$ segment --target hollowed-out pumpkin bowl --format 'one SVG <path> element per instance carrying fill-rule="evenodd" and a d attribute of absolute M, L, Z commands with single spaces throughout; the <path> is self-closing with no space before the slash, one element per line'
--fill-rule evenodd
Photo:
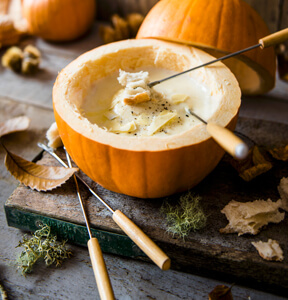
<path fill-rule="evenodd" d="M 184 45 L 149 39 L 141 40 L 126 40 L 101 46 L 83 54 L 73 61 L 59 73 L 53 89 L 53 104 L 55 117 L 60 135 L 65 147 L 78 167 L 93 180 L 105 188 L 112 191 L 141 198 L 156 198 L 166 196 L 192 188 L 205 178 L 216 166 L 224 155 L 224 151 L 210 136 L 206 129 L 205 124 L 200 123 L 188 129 L 173 135 L 131 136 L 112 133 L 91 122 L 83 115 L 82 108 L 95 82 L 103 80 L 120 69 L 132 72 L 148 66 L 180 72 L 213 59 L 210 55 L 198 49 Z M 218 103 L 217 108 L 208 120 L 233 130 L 235 129 L 241 101 L 241 94 L 238 82 L 229 69 L 220 62 L 212 66 L 199 69 L 189 73 L 189 76 L 203 86 Z"/>

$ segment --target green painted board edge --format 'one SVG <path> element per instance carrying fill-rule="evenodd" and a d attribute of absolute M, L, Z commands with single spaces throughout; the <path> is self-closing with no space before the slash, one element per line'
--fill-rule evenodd
<path fill-rule="evenodd" d="M 39 229 L 39 225 L 43 224 L 50 225 L 52 234 L 56 234 L 58 239 L 63 239 L 73 244 L 87 247 L 87 243 L 89 239 L 87 229 L 85 226 L 58 219 L 45 216 L 29 212 L 6 205 L 4 205 L 7 222 L 8 226 L 17 228 L 26 231 L 34 232 Z M 142 251 L 128 236 L 110 232 L 91 228 L 92 235 L 98 239 L 101 248 L 104 253 L 109 253 L 132 258 L 137 258 L 146 260 L 147 256 Z"/>

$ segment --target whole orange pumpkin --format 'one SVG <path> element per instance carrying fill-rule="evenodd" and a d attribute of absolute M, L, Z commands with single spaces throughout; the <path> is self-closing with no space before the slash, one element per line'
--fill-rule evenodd
<path fill-rule="evenodd" d="M 215 1 L 207 0 L 161 0 L 152 8 L 144 20 L 137 34 L 137 39 L 144 38 L 155 38 L 192 45 L 202 49 L 216 57 L 220 57 L 226 54 L 240 50 L 258 43 L 259 39 L 264 37 L 269 34 L 269 30 L 264 22 L 257 12 L 250 6 L 242 0 L 219 0 Z M 239 82 L 241 89 L 244 94 L 257 94 L 264 93 L 272 89 L 275 83 L 276 57 L 272 47 L 262 50 L 259 48 L 245 53 L 245 54 L 223 61 L 232 71 Z"/>
<path fill-rule="evenodd" d="M 85 33 L 92 25 L 96 11 L 96 0 L 23 0 L 22 5 L 23 16 L 27 20 L 29 33 L 51 41 L 68 41 L 76 39 Z"/>
<path fill-rule="evenodd" d="M 97 48 L 85 53 L 72 62 L 59 73 L 53 89 L 53 104 L 55 117 L 61 138 L 68 152 L 81 170 L 96 182 L 112 191 L 142 198 L 152 198 L 165 196 L 192 188 L 207 176 L 216 166 L 224 154 L 224 150 L 212 139 L 203 123 L 188 128 L 176 134 L 164 136 L 142 136 L 114 134 L 89 121 L 83 109 L 91 91 L 94 98 L 98 91 L 94 86 L 97 81 L 103 83 L 112 74 L 119 73 L 120 68 L 132 72 L 137 69 L 142 69 L 147 66 L 179 72 L 205 61 L 209 61 L 212 57 L 201 50 L 183 45 L 150 39 L 141 40 L 128 40 L 109 44 Z M 241 100 L 240 89 L 237 80 L 228 68 L 220 63 L 211 68 L 206 68 L 190 73 L 191 78 L 199 83 L 212 97 L 213 101 L 218 101 L 219 105 L 209 120 L 234 131 Z M 94 108 L 103 105 L 103 94 L 98 100 L 93 100 Z M 112 88 L 113 82 L 109 83 Z"/>

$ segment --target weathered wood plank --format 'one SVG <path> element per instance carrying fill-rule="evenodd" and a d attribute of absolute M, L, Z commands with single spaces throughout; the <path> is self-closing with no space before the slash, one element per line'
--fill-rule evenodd
<path fill-rule="evenodd" d="M 16 154 L 22 156 L 27 159 L 31 160 L 39 153 L 39 149 L 37 146 L 37 142 L 46 142 L 45 134 L 47 130 L 54 121 L 54 115 L 52 109 L 48 109 L 17 102 L 9 99 L 0 97 L 0 123 L 14 117 L 25 115 L 29 117 L 31 121 L 29 127 L 26 131 L 22 132 L 18 132 L 8 135 L 2 137 L 1 140 L 4 145 L 10 150 Z M 1 145 L 0 148 L 0 160 L 3 161 L 4 157 L 4 151 Z"/>
<path fill-rule="evenodd" d="M 42 57 L 40 65 L 40 70 L 36 75 L 27 76 L 15 73 L 9 69 L 4 69 L 1 65 L 0 70 L 1 74 L 0 87 L 0 97 L 5 97 L 22 102 L 45 107 L 52 108 L 52 88 L 58 74 L 64 67 L 81 54 L 98 46 L 102 43 L 98 34 L 98 28 L 99 24 L 95 22 L 94 26 L 88 34 L 80 39 L 69 43 L 50 43 L 40 39 L 31 38 L 22 42 L 19 46 L 23 48 L 28 44 L 34 44 L 41 51 Z"/>
<path fill-rule="evenodd" d="M 266 23 L 267 24 L 270 31 L 273 32 L 288 27 L 288 19 L 287 0 L 260 0 L 262 1 L 256 0 L 243 0 L 246 2 L 250 5 L 256 10 Z M 281 9 L 282 11 L 282 19 L 281 16 Z M 279 26 L 280 23 L 280 28 L 278 28 Z"/>
<path fill-rule="evenodd" d="M 33 300 L 46 299 L 99 299 L 95 281 L 92 270 L 87 248 L 69 245 L 75 255 L 71 259 L 66 261 L 61 268 L 48 267 L 40 263 L 33 269 L 33 273 L 26 277 L 17 272 L 15 264 L 16 256 L 22 249 L 14 249 L 23 236 L 23 231 L 7 226 L 4 211 L 4 204 L 6 200 L 19 183 L 5 169 L 3 162 L 5 153 L 1 147 L 0 152 L 0 200 L 0 238 L 1 242 L 0 269 L 0 280 L 8 293 L 9 299 L 29 299 Z M 209 292 L 218 284 L 232 284 L 231 279 L 226 282 L 211 279 L 177 271 L 171 270 L 164 272 L 152 264 L 128 259 L 115 255 L 104 254 L 105 260 L 115 293 L 117 299 L 137 299 L 141 300 L 148 299 L 165 299 L 169 300 L 192 299 L 202 300 L 207 299 Z M 53 119 L 52 109 L 49 110 L 1 98 L 0 105 L 0 121 L 16 116 L 24 114 L 32 118 L 32 123 L 27 133 L 16 133 L 5 137 L 4 142 L 10 150 L 28 159 L 33 159 L 38 152 L 37 141 L 45 142 L 44 134 Z M 284 298 L 245 287 L 241 287 L 237 281 L 233 288 L 233 295 L 235 299 L 271 300 L 284 300 Z M 265 287 L 259 286 L 261 290 Z"/>
<path fill-rule="evenodd" d="M 259 235 L 239 237 L 235 234 L 223 235 L 219 233 L 219 229 L 226 226 L 227 221 L 220 211 L 230 200 L 243 201 L 250 201 L 270 198 L 275 201 L 279 198 L 277 187 L 281 178 L 288 175 L 287 163 L 275 162 L 272 170 L 249 183 L 243 182 L 228 163 L 226 157 L 213 172 L 198 186 L 191 191 L 202 196 L 202 206 L 209 217 L 207 226 L 199 232 L 191 233 L 185 241 L 176 237 L 173 237 L 166 232 L 165 216 L 159 211 L 164 200 L 174 204 L 179 199 L 179 195 L 163 199 L 138 199 L 110 192 L 97 185 L 86 178 L 90 185 L 115 209 L 119 209 L 127 215 L 145 231 L 151 238 L 155 240 L 172 259 L 173 268 L 187 272 L 210 275 L 234 278 L 238 282 L 255 285 L 260 282 L 271 288 L 276 287 L 282 291 L 288 288 L 288 257 L 281 263 L 267 262 L 261 259 L 251 244 L 252 241 L 272 238 L 278 240 L 285 252 L 288 248 L 288 239 L 286 233 L 288 218 L 276 225 L 268 225 Z M 84 226 L 84 222 L 72 181 L 55 191 L 47 193 L 38 193 L 22 186 L 16 189 L 13 194 L 6 203 L 6 208 L 20 212 L 22 211 L 34 213 Z M 267 147 L 288 144 L 288 126 L 283 124 L 251 120 L 241 118 L 237 130 L 252 138 L 255 142 Z M 90 222 L 94 228 L 115 233 L 122 232 L 112 220 L 110 213 L 84 190 L 82 190 L 82 195 L 86 205 Z M 47 164 L 56 163 L 47 154 L 41 162 Z M 69 233 L 65 236 L 65 227 L 61 226 L 62 235 L 69 239 Z M 14 226 L 17 222 L 17 218 L 13 218 Z M 13 216 L 9 214 L 8 219 L 12 220 Z M 21 228 L 21 222 L 18 218 L 19 227 Z"/>
<path fill-rule="evenodd" d="M 70 59 L 59 59 L 55 56 L 51 55 L 47 56 L 44 54 L 46 59 L 43 59 L 41 65 L 41 69 L 36 76 L 27 77 L 23 75 L 17 74 L 12 71 L 8 69 L 3 70 L 1 75 L 0 86 L 0 96 L 16 100 L 22 102 L 37 105 L 37 106 L 52 107 L 52 88 L 58 73 L 64 66 L 70 62 Z"/>
<path fill-rule="evenodd" d="M 101 20 L 109 20 L 112 14 L 116 13 L 122 16 L 126 16 L 127 14 L 136 12 L 141 14 L 146 15 L 151 8 L 159 1 L 157 0 L 108 0 L 104 1 L 98 0 L 97 3 L 97 18 Z"/>

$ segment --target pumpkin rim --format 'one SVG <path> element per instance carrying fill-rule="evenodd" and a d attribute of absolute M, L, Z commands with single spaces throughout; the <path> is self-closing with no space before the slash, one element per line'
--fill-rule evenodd
<path fill-rule="evenodd" d="M 201 58 L 203 63 L 214 58 L 203 51 L 196 48 L 154 39 L 140 39 L 138 40 L 127 40 L 112 43 L 98 47 L 83 54 L 73 61 L 59 73 L 53 88 L 53 106 L 60 117 L 76 131 L 87 138 L 118 149 L 137 151 L 160 151 L 179 148 L 195 144 L 200 143 L 210 138 L 208 133 L 204 124 L 199 124 L 193 127 L 189 130 L 176 135 L 172 135 L 164 138 L 156 136 L 143 137 L 134 137 L 119 135 L 106 131 L 95 124 L 91 123 L 77 111 L 76 105 L 71 105 L 69 97 L 73 98 L 73 89 L 71 85 L 76 83 L 81 72 L 85 75 L 89 70 L 89 63 L 97 61 L 101 62 L 101 59 L 112 53 L 120 55 L 121 52 L 134 51 L 141 48 L 145 48 L 155 51 L 173 50 L 176 55 L 184 55 L 193 57 L 192 53 L 197 54 L 198 62 Z M 230 122 L 238 113 L 241 103 L 241 92 L 237 80 L 230 70 L 223 63 L 218 63 L 216 68 L 205 68 L 205 75 L 214 76 L 216 86 L 225 79 L 230 84 L 219 84 L 226 93 L 221 94 L 220 104 L 216 111 L 209 120 L 222 126 L 226 127 Z"/>
<path fill-rule="evenodd" d="M 228 59 L 231 61 L 239 61 L 245 64 L 245 68 L 249 69 L 256 74 L 260 84 L 257 89 L 249 93 L 249 95 L 256 95 L 268 92 L 275 86 L 275 78 L 269 70 L 265 68 L 260 64 L 254 61 L 246 55 L 240 54 L 236 56 Z M 210 55 L 215 58 L 219 58 L 223 56 L 231 53 L 231 52 L 202 43 L 195 42 L 191 41 L 187 41 L 179 39 L 166 37 L 156 36 L 149 36 L 145 37 L 141 37 L 138 39 L 153 39 L 165 41 L 173 43 L 181 44 L 194 47 L 206 52 Z M 212 55 L 209 51 L 214 50 L 214 52 Z M 226 65 L 226 59 L 222 63 Z M 213 55 L 217 53 L 218 55 Z"/>

